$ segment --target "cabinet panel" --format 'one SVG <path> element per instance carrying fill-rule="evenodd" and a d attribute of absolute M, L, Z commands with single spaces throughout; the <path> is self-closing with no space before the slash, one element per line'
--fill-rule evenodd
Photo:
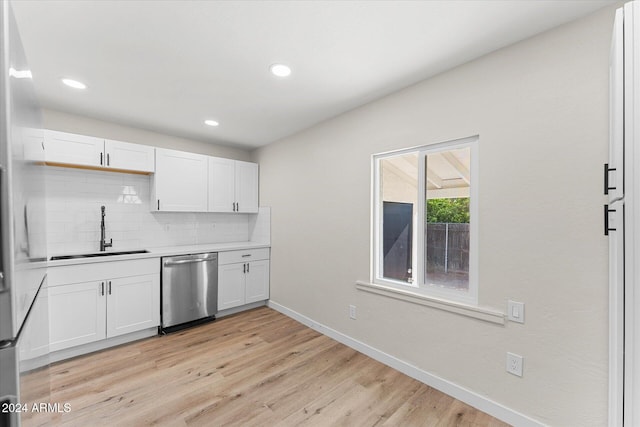
<path fill-rule="evenodd" d="M 105 140 L 106 166 L 112 168 L 144 172 L 154 172 L 155 168 L 155 162 L 154 157 L 155 149 L 154 147 L 111 140 Z"/>
<path fill-rule="evenodd" d="M 247 264 L 248 268 L 248 272 L 245 276 L 246 281 L 245 296 L 245 303 L 250 303 L 269 299 L 269 260 L 262 260 L 258 261 L 254 261 Z"/>
<path fill-rule="evenodd" d="M 254 163 L 240 161 L 236 161 L 235 168 L 235 197 L 238 212 L 253 213 L 258 212 L 258 165 Z"/>
<path fill-rule="evenodd" d="M 153 209 L 163 211 L 179 211 L 202 212 L 207 210 L 207 171 L 208 165 L 207 156 L 173 150 L 161 149 L 156 149 L 156 171 L 153 181 L 153 198 L 151 202 Z"/>
<path fill-rule="evenodd" d="M 212 212 L 232 212 L 235 201 L 235 160 L 213 157 L 209 157 L 208 162 L 209 169 L 208 174 L 208 210 Z"/>
<path fill-rule="evenodd" d="M 50 352 L 99 340 L 106 338 L 106 312 L 105 295 L 103 295 L 103 282 L 99 281 L 88 282 L 48 288 L 49 298 L 49 316 L 50 320 L 49 327 Z"/>
<path fill-rule="evenodd" d="M 224 251 L 219 253 L 218 258 L 218 265 L 245 262 L 250 262 L 256 260 L 269 259 L 269 248 L 260 248 L 256 249 L 239 250 L 231 251 Z"/>
<path fill-rule="evenodd" d="M 49 162 L 99 167 L 104 165 L 104 158 L 103 153 L 104 143 L 103 139 L 88 136 L 45 130 L 45 160 Z"/>
<path fill-rule="evenodd" d="M 49 287 L 99 280 L 136 276 L 151 274 L 157 274 L 160 270 L 160 258 L 146 258 L 140 259 L 117 261 L 98 261 L 91 263 L 75 265 L 49 267 L 48 272 L 47 280 Z"/>
<path fill-rule="evenodd" d="M 47 289 L 43 288 L 39 293 L 35 301 L 30 314 L 21 332 L 20 357 L 21 362 L 28 361 L 49 354 L 49 306 Z M 30 364 L 21 363 L 21 371 L 24 369 L 34 369 Z"/>
<path fill-rule="evenodd" d="M 25 160 L 37 162 L 45 162 L 44 137 L 44 130 L 40 129 L 27 128 L 23 130 L 22 134 L 21 134 L 23 142 L 23 154 Z"/>
<path fill-rule="evenodd" d="M 230 264 L 226 265 L 218 266 L 218 310 L 222 310 L 243 305 L 245 298 L 245 283 L 244 264 Z"/>
<path fill-rule="evenodd" d="M 154 274 L 107 280 L 107 337 L 112 337 L 160 325 L 159 324 L 160 319 L 159 274 Z"/>

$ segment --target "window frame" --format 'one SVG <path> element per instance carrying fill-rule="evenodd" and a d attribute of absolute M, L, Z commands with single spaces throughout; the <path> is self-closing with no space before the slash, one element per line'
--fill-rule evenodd
<path fill-rule="evenodd" d="M 372 155 L 372 227 L 371 282 L 375 284 L 383 285 L 402 290 L 409 290 L 432 298 L 457 302 L 474 305 L 478 304 L 478 239 L 479 149 L 479 135 L 376 154 Z M 445 151 L 459 149 L 470 148 L 470 213 L 469 279 L 469 288 L 465 291 L 460 291 L 448 288 L 432 286 L 425 283 L 425 240 L 426 174 L 425 159 L 427 155 Z M 381 166 L 381 161 L 388 158 L 405 155 L 412 153 L 418 153 L 418 193 L 416 212 L 418 218 L 416 230 L 417 236 L 417 245 L 414 249 L 417 253 L 418 265 L 412 266 L 416 280 L 412 283 L 404 282 L 382 277 L 383 254 L 382 241 L 382 214 L 383 204 L 381 198 Z"/>

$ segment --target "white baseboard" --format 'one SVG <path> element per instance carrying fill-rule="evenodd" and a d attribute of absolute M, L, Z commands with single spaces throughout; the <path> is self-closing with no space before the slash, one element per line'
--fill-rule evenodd
<path fill-rule="evenodd" d="M 157 326 L 139 331 L 115 337 L 61 350 L 56 351 L 49 354 L 49 363 L 53 363 L 71 358 L 106 349 L 112 347 L 132 342 L 138 340 L 158 335 L 158 331 Z"/>
<path fill-rule="evenodd" d="M 313 320 L 280 304 L 270 300 L 267 306 L 341 343 L 405 374 L 423 383 L 509 424 L 520 427 L 542 427 L 544 424 L 465 388 L 432 374 L 348 336 Z"/>
<path fill-rule="evenodd" d="M 220 311 L 215 314 L 217 319 L 244 311 L 259 307 L 267 305 L 265 300 L 256 302 L 237 307 L 232 308 Z"/>

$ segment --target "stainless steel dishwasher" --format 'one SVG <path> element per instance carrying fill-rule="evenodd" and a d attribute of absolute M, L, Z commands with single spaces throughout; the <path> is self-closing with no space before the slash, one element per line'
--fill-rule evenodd
<path fill-rule="evenodd" d="M 161 298 L 162 302 L 161 327 L 161 332 L 168 332 L 208 321 L 215 320 L 215 315 L 217 311 L 218 285 L 218 253 L 204 253 L 162 258 L 162 272 L 161 279 L 162 287 Z"/>

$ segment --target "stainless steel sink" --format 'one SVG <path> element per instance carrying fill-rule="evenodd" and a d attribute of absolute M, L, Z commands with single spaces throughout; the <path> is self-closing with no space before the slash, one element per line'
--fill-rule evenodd
<path fill-rule="evenodd" d="M 100 252 L 84 254 L 70 255 L 55 256 L 50 258 L 50 260 L 61 260 L 74 259 L 85 258 L 100 257 L 109 256 L 124 255 L 135 254 L 148 253 L 148 250 L 132 250 L 134 251 Z"/>

